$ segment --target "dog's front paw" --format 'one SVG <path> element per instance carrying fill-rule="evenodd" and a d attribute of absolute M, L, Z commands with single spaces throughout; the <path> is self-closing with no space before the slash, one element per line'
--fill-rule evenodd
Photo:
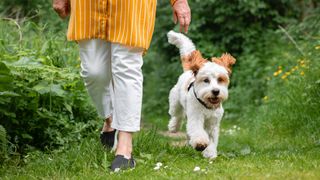
<path fill-rule="evenodd" d="M 198 151 L 202 151 L 206 149 L 209 143 L 209 138 L 206 136 L 199 136 L 197 137 L 191 138 L 189 142 L 189 143 L 192 147 Z"/>
<path fill-rule="evenodd" d="M 209 148 L 210 146 L 206 148 L 202 153 L 202 154 L 205 158 L 214 159 L 217 157 L 217 150 L 215 150 L 211 148 Z"/>

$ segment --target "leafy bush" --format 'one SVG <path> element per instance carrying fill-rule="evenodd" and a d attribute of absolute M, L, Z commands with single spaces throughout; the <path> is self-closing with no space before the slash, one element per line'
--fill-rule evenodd
<path fill-rule="evenodd" d="M 26 64 L 22 66 L 17 66 L 18 62 L 7 67 L 11 69 L 9 73 L 13 75 L 13 82 L 10 89 L 1 92 L 1 115 L 2 123 L 7 130 L 11 140 L 20 146 L 22 149 L 29 145 L 40 148 L 47 146 L 60 144 L 61 145 L 69 142 L 81 138 L 80 132 L 91 126 L 90 120 L 94 119 L 94 110 L 86 103 L 87 99 L 82 82 L 76 74 L 63 70 L 51 67 L 41 66 L 36 67 L 34 64 Z"/>
<path fill-rule="evenodd" d="M 91 131 L 97 127 L 97 117 L 94 109 L 89 102 L 87 94 L 79 74 L 79 63 L 76 51 L 73 45 L 66 43 L 64 35 L 58 34 L 56 35 L 51 31 L 44 33 L 45 28 L 41 28 L 32 22 L 24 25 L 20 30 L 23 36 L 22 41 L 17 34 L 20 33 L 10 29 L 14 29 L 12 23 L 8 22 L 0 23 L 1 28 L 0 39 L 0 56 L 1 60 L 0 65 L 0 114 L 1 124 L 6 130 L 9 141 L 16 145 L 21 153 L 26 149 L 35 148 L 45 149 L 59 145 L 65 145 L 71 142 L 80 140 L 87 132 Z"/>
<path fill-rule="evenodd" d="M 3 126 L 0 125 L 0 162 L 3 162 L 6 157 L 7 159 L 7 142 L 8 144 L 7 140 L 6 131 Z"/>
<path fill-rule="evenodd" d="M 0 2 L 0 10 L 7 15 L 17 18 L 23 18 L 25 17 L 37 15 L 39 9 L 49 9 L 51 6 L 51 2 L 40 0 L 4 0 Z"/>

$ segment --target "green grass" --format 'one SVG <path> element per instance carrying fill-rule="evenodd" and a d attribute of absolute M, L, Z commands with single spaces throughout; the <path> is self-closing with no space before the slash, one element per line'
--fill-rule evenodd
<path fill-rule="evenodd" d="M 305 46 L 304 51 L 309 55 L 305 57 L 306 67 L 299 66 L 300 69 L 284 79 L 273 74 L 279 65 L 284 66 L 282 75 L 298 65 L 302 57 L 291 47 L 282 46 L 278 51 L 274 51 L 275 55 L 265 59 L 270 63 L 267 68 L 266 78 L 269 78 L 265 94 L 268 98 L 263 98 L 257 107 L 252 104 L 247 104 L 249 111 L 239 113 L 239 119 L 229 116 L 231 110 L 227 109 L 225 118 L 222 123 L 222 128 L 218 150 L 219 154 L 218 158 L 212 161 L 202 157 L 201 153 L 194 150 L 190 146 L 183 145 L 185 138 L 170 138 L 162 135 L 166 128 L 168 117 L 157 117 L 153 115 L 145 114 L 144 130 L 136 134 L 134 140 L 134 156 L 137 161 L 137 166 L 134 170 L 130 170 L 117 173 L 110 172 L 108 168 L 115 154 L 106 151 L 101 147 L 98 136 L 98 129 L 78 143 L 65 144 L 56 150 L 38 151 L 30 151 L 24 156 L 12 154 L 0 165 L 0 179 L 104 179 L 108 178 L 117 179 L 195 179 L 199 178 L 208 179 L 320 179 L 320 159 L 319 118 L 320 96 L 319 92 L 320 80 L 320 65 L 317 60 L 320 56 L 319 49 L 315 48 L 319 46 L 320 42 L 318 39 L 312 42 L 304 41 L 300 43 Z M 238 105 L 233 91 L 228 104 Z M 153 170 L 158 161 L 164 165 L 158 170 Z M 194 167 L 200 167 L 200 171 L 195 172 Z M 173 146 L 173 143 L 177 143 L 184 146 Z M 244 56 L 240 58 L 250 58 L 250 56 Z M 252 56 L 252 62 L 257 57 Z M 244 70 L 239 66 L 238 71 Z M 304 75 L 300 75 L 303 70 Z"/>
<path fill-rule="evenodd" d="M 223 131 L 221 134 L 218 158 L 212 161 L 202 157 L 200 153 L 187 146 L 176 147 L 171 145 L 171 142 L 183 140 L 181 139 L 170 138 L 159 135 L 159 131 L 152 129 L 143 131 L 135 135 L 134 150 L 134 156 L 137 161 L 137 167 L 133 170 L 129 170 L 118 173 L 113 173 L 107 168 L 110 164 L 114 155 L 104 150 L 100 145 L 97 131 L 92 136 L 85 139 L 79 144 L 73 144 L 58 150 L 52 151 L 45 153 L 38 151 L 32 152 L 28 154 L 22 159 L 12 159 L 8 161 L 1 167 L 0 174 L 1 179 L 82 179 L 103 179 L 107 178 L 118 179 L 128 178 L 133 179 L 194 179 L 198 178 L 213 179 L 263 179 L 267 178 L 284 179 L 318 179 L 320 176 L 320 145 L 300 147 L 284 143 L 274 144 L 277 143 L 266 138 L 264 142 L 254 140 L 254 137 L 250 137 L 246 129 L 235 130 L 238 128 L 233 128 L 234 124 L 226 120 L 223 124 Z M 159 170 L 154 170 L 155 164 L 160 161 L 163 165 Z M 200 171 L 194 172 L 193 170 L 196 166 L 201 167 Z"/>
<path fill-rule="evenodd" d="M 136 134 L 134 138 L 134 156 L 137 161 L 137 167 L 133 170 L 116 173 L 109 172 L 108 166 L 115 155 L 102 149 L 99 140 L 99 131 L 95 120 L 83 115 L 91 115 L 92 109 L 86 107 L 81 101 L 86 101 L 86 95 L 82 94 L 83 87 L 74 86 L 75 90 L 79 90 L 79 100 L 69 104 L 79 108 L 72 108 L 70 119 L 77 117 L 77 121 L 70 121 L 66 118 L 61 118 L 62 110 L 57 111 L 58 118 L 52 120 L 52 114 L 48 114 L 44 119 L 58 125 L 43 125 L 35 137 L 41 137 L 41 129 L 45 132 L 47 127 L 54 128 L 58 135 L 51 133 L 51 137 L 62 142 L 57 150 L 49 146 L 43 147 L 44 151 L 39 151 L 25 143 L 27 150 L 19 154 L 14 145 L 16 134 L 23 134 L 18 128 L 9 128 L 5 130 L 17 130 L 18 133 L 0 133 L 1 144 L 1 150 L 5 152 L 5 157 L 0 153 L 0 179 L 166 179 L 320 179 L 320 78 L 320 34 L 315 29 L 320 25 L 320 20 L 317 12 L 313 17 L 299 24 L 287 28 L 295 41 L 296 45 L 283 32 L 267 31 L 263 34 L 262 42 L 255 42 L 253 51 L 250 47 L 237 58 L 237 63 L 234 69 L 230 91 L 230 99 L 224 106 L 226 110 L 225 117 L 222 123 L 222 129 L 218 148 L 219 156 L 213 161 L 203 158 L 200 153 L 185 145 L 185 137 L 172 138 L 162 135 L 168 122 L 168 116 L 164 117 L 167 111 L 167 96 L 161 95 L 170 88 L 158 88 L 159 83 L 167 85 L 176 80 L 171 76 L 164 76 L 153 68 L 164 68 L 165 73 L 172 72 L 177 73 L 178 62 L 173 62 L 164 67 L 159 60 L 155 67 L 149 64 L 161 57 L 157 49 L 151 50 L 145 58 L 146 62 L 144 71 L 146 75 L 155 75 L 160 81 L 153 81 L 147 76 L 145 89 L 144 116 L 144 130 Z M 0 23 L 0 59 L 9 62 L 15 62 L 21 59 L 28 59 L 32 62 L 40 62 L 50 68 L 73 69 L 74 76 L 79 77 L 79 63 L 77 45 L 65 42 L 64 32 L 52 30 L 51 26 L 43 27 L 31 22 L 26 22 L 22 28 L 17 29 L 12 21 Z M 160 170 L 153 170 L 157 162 L 164 164 Z M 39 73 L 30 73 L 30 79 L 39 78 Z M 11 127 L 20 127 L 27 131 L 29 127 L 15 124 Z M 11 137 L 8 146 L 3 145 L 7 137 Z M 30 103 L 27 99 L 25 104 L 19 103 L 29 109 Z M 22 117 L 18 122 L 32 122 Z M 62 127 L 68 127 L 67 134 L 62 132 Z M 201 171 L 193 172 L 194 167 L 200 167 Z M 19 40 L 19 32 L 23 35 L 22 41 Z M 72 123 L 81 121 L 77 126 Z M 17 105 L 9 101 L 13 107 Z M 54 103 L 58 105 L 64 103 Z"/>

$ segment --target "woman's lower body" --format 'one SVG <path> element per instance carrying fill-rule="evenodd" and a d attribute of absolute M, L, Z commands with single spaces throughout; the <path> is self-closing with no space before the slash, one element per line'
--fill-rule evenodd
<path fill-rule="evenodd" d="M 104 129 L 115 129 L 119 131 L 118 140 L 118 144 L 116 150 L 116 155 L 123 155 L 128 158 L 131 158 L 132 146 L 132 132 L 140 131 L 140 126 L 142 99 L 142 89 L 143 77 L 141 68 L 143 63 L 142 57 L 143 49 L 141 48 L 131 47 L 98 39 L 93 39 L 89 40 L 83 40 L 79 41 L 79 45 L 81 64 L 81 77 L 84 79 L 85 85 L 92 100 L 100 116 L 105 119 L 112 119 L 111 127 L 106 127 L 110 123 L 105 123 Z"/>

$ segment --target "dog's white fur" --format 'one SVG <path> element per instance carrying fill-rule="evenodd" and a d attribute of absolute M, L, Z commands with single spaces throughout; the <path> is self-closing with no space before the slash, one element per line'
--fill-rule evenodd
<path fill-rule="evenodd" d="M 169 97 L 169 113 L 171 117 L 168 127 L 170 132 L 176 132 L 180 126 L 181 121 L 185 116 L 187 119 L 187 133 L 189 140 L 189 144 L 194 148 L 198 150 L 203 150 L 202 153 L 204 157 L 212 159 L 217 157 L 217 151 L 219 132 L 220 121 L 221 121 L 224 111 L 221 103 L 228 98 L 228 91 L 229 75 L 226 68 L 214 62 L 208 61 L 197 71 L 196 75 L 192 70 L 187 70 L 182 74 L 180 76 L 176 85 L 171 89 Z M 185 57 L 191 54 L 195 49 L 195 47 L 191 40 L 182 34 L 171 31 L 167 34 L 169 43 L 175 45 L 179 48 L 181 57 Z M 224 76 L 228 82 L 226 83 L 222 83 L 218 80 L 220 76 Z M 199 102 L 196 96 L 206 104 L 209 109 Z M 213 91 L 220 91 L 217 96 L 213 95 Z M 215 98 L 215 101 L 210 101 L 209 98 Z M 192 81 L 194 85 L 190 87 Z"/>

